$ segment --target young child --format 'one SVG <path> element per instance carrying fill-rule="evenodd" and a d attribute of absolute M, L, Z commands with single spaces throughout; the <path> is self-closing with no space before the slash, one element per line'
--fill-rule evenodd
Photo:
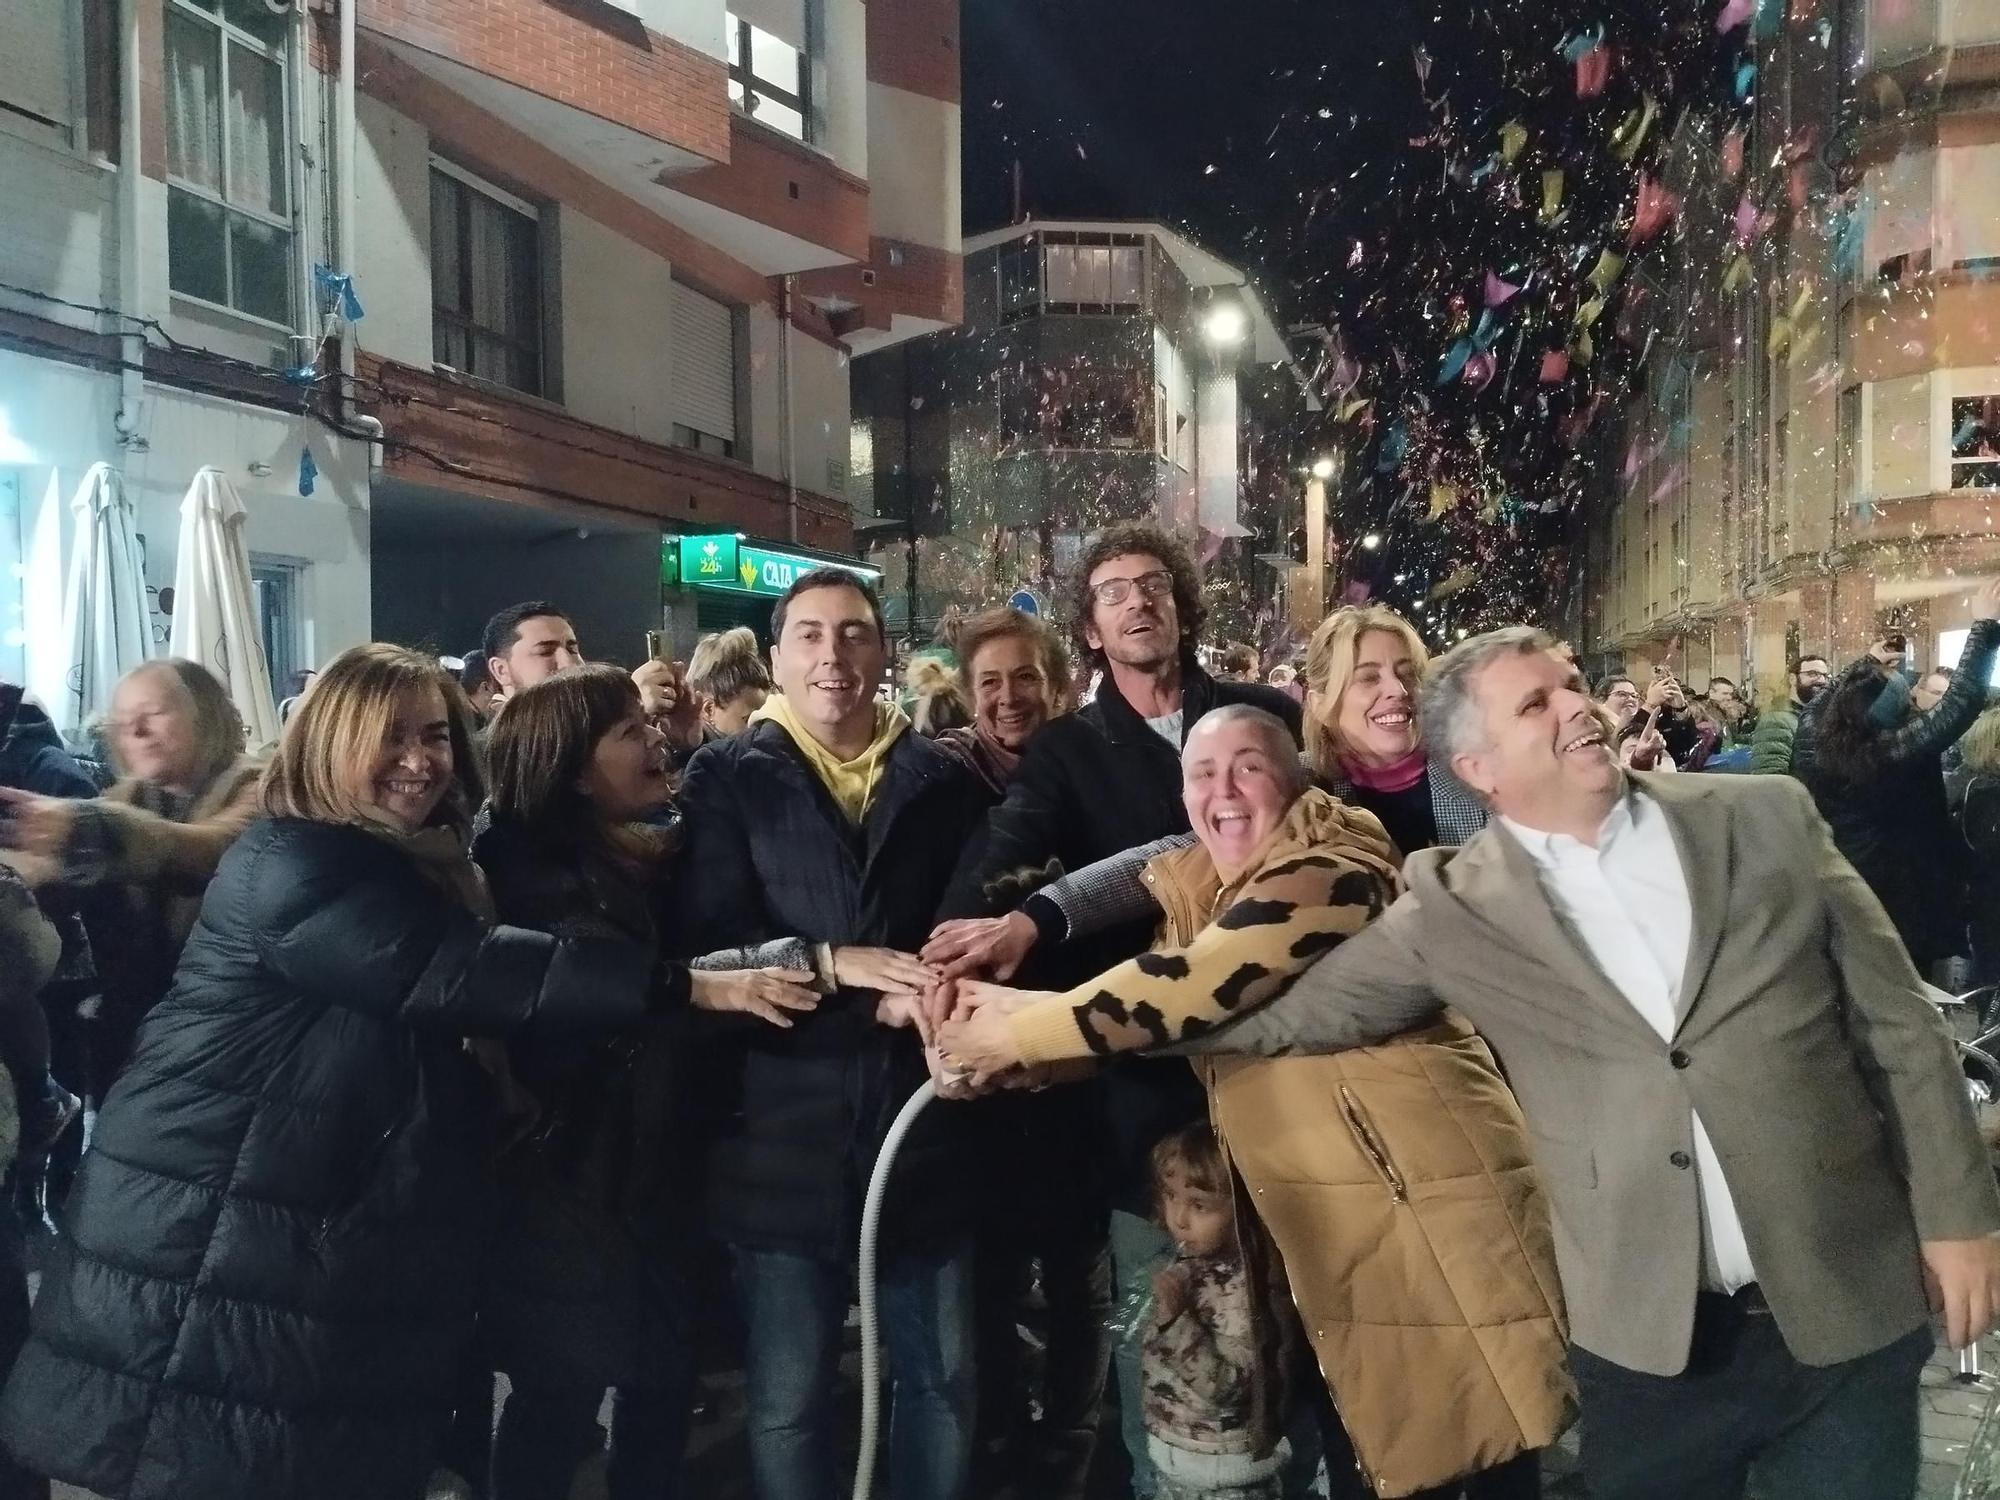
<path fill-rule="evenodd" d="M 1154 1306 L 1143 1335 L 1141 1365 L 1149 1455 L 1158 1473 L 1157 1500 L 1279 1500 L 1284 1445 L 1260 1455 L 1250 1426 L 1256 1367 L 1249 1281 L 1240 1257 L 1229 1177 L 1212 1127 L 1201 1121 L 1169 1135 L 1155 1147 L 1150 1160 L 1160 1221 L 1177 1243 L 1179 1254 L 1154 1279 Z"/>

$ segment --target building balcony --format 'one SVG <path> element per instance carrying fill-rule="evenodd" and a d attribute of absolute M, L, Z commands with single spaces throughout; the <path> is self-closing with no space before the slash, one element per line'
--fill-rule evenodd
<path fill-rule="evenodd" d="M 713 0 L 713 39 L 704 35 L 708 6 L 689 7 L 704 21 L 679 37 L 651 28 L 646 19 L 667 22 L 660 6 L 642 6 L 647 16 L 627 14 L 602 3 L 566 3 L 562 0 L 483 0 L 439 5 L 432 0 L 360 0 L 360 31 L 424 75 L 624 190 L 730 160 L 732 119 L 723 54 L 723 4 Z"/>
<path fill-rule="evenodd" d="M 556 406 L 447 373 L 374 358 L 362 353 L 359 372 L 366 408 L 385 425 L 385 478 L 512 506 L 575 514 L 613 513 L 673 530 L 734 530 L 774 540 L 791 536 L 791 494 L 786 484 L 731 460 L 650 443 L 574 417 Z M 797 491 L 797 542 L 820 551 L 846 555 L 852 551 L 852 517 L 846 504 L 802 488 Z"/>
<path fill-rule="evenodd" d="M 810 272 L 800 278 L 799 289 L 829 316 L 855 354 L 865 354 L 906 339 L 956 326 L 963 318 L 963 258 L 946 250 L 878 237 L 871 240 L 865 262 Z"/>
<path fill-rule="evenodd" d="M 1878 382 L 1934 370 L 2000 363 L 2000 280 L 1970 269 L 1955 268 L 1912 276 L 1899 283 L 1869 283 L 1851 299 L 1845 310 L 1844 348 L 1850 380 Z"/>

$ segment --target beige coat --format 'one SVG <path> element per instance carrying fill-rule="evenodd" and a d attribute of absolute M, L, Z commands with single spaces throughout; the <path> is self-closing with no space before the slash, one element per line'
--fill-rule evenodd
<path fill-rule="evenodd" d="M 1434 1021 L 1446 1004 L 1467 1016 L 1491 1044 L 1520 1102 L 1554 1208 L 1557 1252 L 1576 1344 L 1627 1369 L 1668 1376 L 1685 1369 L 1703 1266 L 1691 1115 L 1698 1113 L 1721 1161 L 1761 1288 L 1790 1351 L 1804 1363 L 1826 1366 L 1878 1350 L 1927 1321 L 1919 1240 L 1972 1238 L 2000 1231 L 2000 1195 L 1972 1117 L 1952 1042 L 1878 901 L 1836 850 L 1804 787 L 1787 777 L 1632 776 L 1664 813 L 1686 874 L 1693 916 L 1677 1032 L 1665 1041 L 1608 981 L 1555 917 L 1528 854 L 1497 820 L 1462 848 L 1422 851 L 1405 866 L 1412 889 L 1367 931 L 1316 965 L 1280 999 L 1196 1044 L 1202 1050 L 1288 1056 L 1363 1045 Z"/>
<path fill-rule="evenodd" d="M 1519 1112 L 1484 1044 L 1457 1017 L 1443 1016 L 1383 1044 L 1318 1058 L 1201 1060 L 1214 1122 L 1250 1203 L 1279 1253 L 1303 1327 L 1370 1485 L 1382 1496 L 1404 1496 L 1553 1443 L 1574 1410 L 1549 1215 Z M 1086 985 L 1015 1015 L 1011 1025 L 1027 1061 L 1044 1062 L 1196 1037 L 1267 999 L 1321 953 L 1365 927 L 1400 889 L 1392 848 L 1373 816 L 1311 791 L 1295 807 L 1253 870 L 1224 885 L 1200 844 L 1155 859 L 1145 874 L 1166 915 L 1156 950 Z"/>

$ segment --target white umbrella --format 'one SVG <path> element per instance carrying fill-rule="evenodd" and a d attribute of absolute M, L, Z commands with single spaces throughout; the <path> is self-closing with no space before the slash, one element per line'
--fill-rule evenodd
<path fill-rule="evenodd" d="M 239 494 L 219 468 L 205 467 L 198 472 L 181 506 L 170 653 L 202 664 L 222 681 L 244 722 L 250 747 L 261 747 L 277 739 L 280 727 L 269 679 L 243 526 L 246 512 Z"/>
<path fill-rule="evenodd" d="M 75 738 L 91 717 L 108 709 L 117 680 L 149 657 L 150 629 L 141 554 L 120 473 L 106 462 L 92 465 L 70 501 L 74 519 L 71 560 L 63 608 L 63 629 L 68 648 L 65 690 L 54 711 L 58 731 Z"/>

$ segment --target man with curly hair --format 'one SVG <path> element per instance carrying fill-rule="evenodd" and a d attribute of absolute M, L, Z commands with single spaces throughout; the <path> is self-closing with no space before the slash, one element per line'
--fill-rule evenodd
<path fill-rule="evenodd" d="M 1006 915 L 1024 894 L 1018 872 L 1076 870 L 1097 860 L 1190 828 L 1181 793 L 1180 751 L 1188 729 L 1211 709 L 1236 702 L 1269 710 L 1298 738 L 1302 708 L 1284 693 L 1263 684 L 1216 680 L 1200 667 L 1196 647 L 1205 614 L 1198 571 L 1186 547 L 1157 524 L 1124 521 L 1103 529 L 1085 551 L 1070 585 L 1070 612 L 1079 647 L 1103 678 L 1091 705 L 1050 721 L 1031 742 L 1003 802 L 991 813 L 986 842 L 967 853 L 941 912 L 947 917 L 988 919 L 955 924 L 950 956 L 961 956 L 1023 915 Z M 1105 1073 L 1104 1170 L 1109 1174 L 1112 1248 L 1120 1304 L 1146 1288 L 1172 1244 L 1150 1219 L 1150 1150 L 1165 1134 L 1204 1114 L 1203 1093 L 1192 1071 L 1172 1060 L 1118 1060 Z M 1030 982 L 1042 987 L 1067 987 L 1148 950 L 1151 924 L 1142 920 L 1089 939 L 1061 945 L 1065 932 L 1044 931 Z M 1154 1479 L 1146 1454 L 1135 1348 L 1120 1344 L 1118 1370 L 1136 1496 L 1150 1496 Z M 1063 917 L 1044 901 L 1026 907 L 1037 925 Z"/>

